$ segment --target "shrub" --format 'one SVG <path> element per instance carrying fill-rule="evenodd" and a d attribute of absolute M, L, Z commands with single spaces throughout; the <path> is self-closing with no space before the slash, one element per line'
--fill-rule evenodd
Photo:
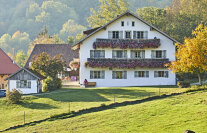
<path fill-rule="evenodd" d="M 58 78 L 56 78 L 52 81 L 54 81 L 53 83 L 54 85 L 53 84 L 53 89 L 60 89 L 62 86 L 62 80 Z"/>
<path fill-rule="evenodd" d="M 46 91 L 44 92 L 51 90 L 52 90 L 53 86 L 53 81 L 52 77 L 49 76 L 44 80 L 43 85 L 43 92 Z"/>
<path fill-rule="evenodd" d="M 190 86 L 190 83 L 185 81 L 179 81 L 177 84 L 178 87 L 181 88 L 186 88 Z"/>
<path fill-rule="evenodd" d="M 52 79 L 54 78 L 48 77 L 44 80 L 43 85 L 43 90 L 41 91 L 45 92 L 57 89 L 60 89 L 62 86 L 62 80 L 58 78 Z"/>
<path fill-rule="evenodd" d="M 48 87 L 47 83 L 45 82 L 43 82 L 42 92 L 47 92 L 49 90 Z"/>
<path fill-rule="evenodd" d="M 22 94 L 22 93 L 15 89 L 11 89 L 13 90 L 10 92 L 8 92 L 6 98 L 7 96 L 7 101 L 14 104 L 19 102 L 21 100 Z"/>

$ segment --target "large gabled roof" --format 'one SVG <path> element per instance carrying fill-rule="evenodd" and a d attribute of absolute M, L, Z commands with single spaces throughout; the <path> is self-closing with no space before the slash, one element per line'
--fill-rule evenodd
<path fill-rule="evenodd" d="M 73 49 L 74 48 L 78 45 L 80 44 L 88 38 L 96 33 L 101 30 L 105 28 L 112 23 L 122 17 L 126 15 L 130 15 L 136 18 L 147 25 L 152 29 L 156 30 L 157 31 L 168 38 L 174 42 L 178 42 L 179 43 L 178 41 L 171 37 L 167 34 L 160 30 L 154 26 L 148 23 L 141 18 L 136 15 L 135 14 L 130 12 L 131 11 L 126 11 L 126 12 L 120 15 L 116 18 L 109 22 L 105 25 L 98 28 L 94 28 L 97 30 L 95 30 L 91 33 L 85 37 L 75 44 L 73 45 Z M 88 31 L 90 31 L 89 29 Z"/>
<path fill-rule="evenodd" d="M 6 54 L 0 47 L 0 74 L 11 74 L 15 72 L 20 69 L 19 66 Z"/>
<path fill-rule="evenodd" d="M 69 68 L 69 63 L 75 58 L 79 58 L 79 55 L 78 50 L 72 50 L 71 48 L 71 44 L 36 44 L 27 61 L 25 65 L 25 68 L 29 68 L 29 62 L 32 62 L 33 57 L 36 55 L 38 55 L 44 52 L 45 52 L 52 57 L 53 57 L 60 54 L 63 56 L 64 61 L 66 61 L 67 68 L 68 66 Z"/>

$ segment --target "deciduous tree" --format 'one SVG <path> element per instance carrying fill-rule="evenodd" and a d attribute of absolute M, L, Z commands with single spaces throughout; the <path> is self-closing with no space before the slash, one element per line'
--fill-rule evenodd
<path fill-rule="evenodd" d="M 99 27 L 104 25 L 115 18 L 119 15 L 125 12 L 129 9 L 129 6 L 127 2 L 123 0 L 99 0 L 101 4 L 99 7 L 98 11 L 95 11 L 92 7 L 91 10 L 92 14 L 88 19 L 89 26 L 94 28 Z"/>
<path fill-rule="evenodd" d="M 169 69 L 173 71 L 174 72 L 194 73 L 198 75 L 199 83 L 200 84 L 202 84 L 201 79 L 201 73 L 203 73 L 207 71 L 207 26 L 203 26 L 201 23 L 192 33 L 193 37 L 191 38 L 186 38 L 184 42 L 184 44 L 180 45 L 181 44 L 176 44 L 177 48 L 177 52 L 176 54 L 177 60 L 167 65 L 169 65 Z"/>

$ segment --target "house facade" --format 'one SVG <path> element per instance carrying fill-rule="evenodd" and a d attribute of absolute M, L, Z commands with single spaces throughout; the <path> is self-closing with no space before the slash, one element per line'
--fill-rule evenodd
<path fill-rule="evenodd" d="M 21 92 L 23 93 L 21 94 L 30 94 L 37 93 L 41 92 L 42 86 L 40 80 L 41 82 L 41 77 L 36 75 L 32 71 L 28 69 L 23 68 L 13 74 L 6 78 L 5 80 L 8 80 L 8 91 L 12 91 L 12 89 L 16 89 L 20 91 Z"/>
<path fill-rule="evenodd" d="M 0 47 L 0 89 L 6 89 L 7 81 L 3 80 L 6 78 L 10 75 L 14 73 L 15 72 L 20 69 L 19 66 L 6 54 Z"/>
<path fill-rule="evenodd" d="M 176 49 L 174 43 L 177 41 L 172 38 L 163 32 L 159 30 L 155 27 L 149 24 L 137 16 L 130 12 L 126 12 L 116 18 L 107 24 L 90 32 L 86 32 L 88 35 L 72 47 L 75 49 L 79 49 L 80 63 L 80 83 L 84 84 L 83 83 L 86 78 L 88 82 L 96 82 L 96 87 L 128 86 L 146 86 L 169 85 L 176 85 L 176 75 L 166 68 L 165 64 L 175 60 L 175 55 Z"/>

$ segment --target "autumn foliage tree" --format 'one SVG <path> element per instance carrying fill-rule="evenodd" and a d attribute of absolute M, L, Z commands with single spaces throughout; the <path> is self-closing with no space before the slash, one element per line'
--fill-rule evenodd
<path fill-rule="evenodd" d="M 60 73 L 65 70 L 64 69 L 66 66 L 66 64 L 61 55 L 57 55 L 53 57 L 51 57 L 46 53 L 44 52 L 39 55 L 36 55 L 33 59 L 31 66 L 31 69 L 36 72 L 42 75 L 43 76 L 48 78 L 46 79 L 51 79 L 49 83 L 49 81 L 46 82 L 46 84 L 49 90 L 59 89 L 61 87 L 62 83 L 60 79 L 58 78 L 57 77 L 58 73 Z"/>
<path fill-rule="evenodd" d="M 176 44 L 177 48 L 177 52 L 176 54 L 177 60 L 169 64 L 169 69 L 173 71 L 174 72 L 180 72 L 197 74 L 198 76 L 200 86 L 202 84 L 201 79 L 201 74 L 207 71 L 207 26 L 203 26 L 201 23 L 192 33 L 193 37 L 191 38 L 186 38 L 184 42 L 184 44 L 180 45 L 181 44 Z"/>

